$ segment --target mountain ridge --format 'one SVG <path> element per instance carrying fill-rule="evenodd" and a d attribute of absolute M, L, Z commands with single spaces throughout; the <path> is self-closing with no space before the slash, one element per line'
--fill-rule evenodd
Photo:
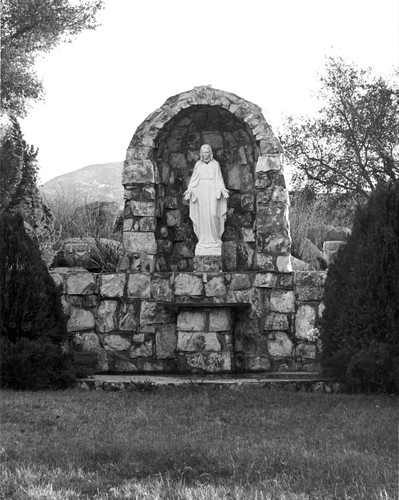
<path fill-rule="evenodd" d="M 92 164 L 73 171 L 55 177 L 44 183 L 40 186 L 40 190 L 45 199 L 55 201 L 58 199 L 67 199 L 77 203 L 90 203 L 95 201 L 116 202 L 122 207 L 124 190 L 122 184 L 122 177 L 123 161 L 98 164 Z"/>

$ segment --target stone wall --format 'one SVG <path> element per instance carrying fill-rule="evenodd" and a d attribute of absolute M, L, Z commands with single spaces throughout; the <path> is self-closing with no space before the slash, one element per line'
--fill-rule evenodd
<path fill-rule="evenodd" d="M 317 326 L 323 310 L 322 299 L 326 272 L 299 272 L 295 273 L 253 272 L 186 273 L 180 272 L 148 273 L 136 272 L 109 274 L 93 274 L 81 269 L 59 268 L 51 271 L 53 279 L 61 288 L 64 311 L 68 319 L 69 347 L 74 354 L 76 363 L 94 372 L 183 372 L 199 373 L 263 371 L 312 371 L 318 369 L 318 357 L 321 348 Z"/>
<path fill-rule="evenodd" d="M 215 158 L 220 164 L 225 183 L 230 192 L 222 252 L 223 271 L 267 271 L 290 272 L 290 241 L 288 215 L 289 200 L 284 177 L 281 145 L 263 116 L 259 107 L 233 94 L 208 87 L 197 87 L 191 91 L 169 98 L 162 107 L 153 112 L 137 129 L 127 151 L 122 180 L 125 190 L 125 203 L 123 239 L 125 254 L 119 265 L 120 271 L 173 272 L 190 272 L 196 269 L 193 262 L 196 240 L 188 212 L 188 205 L 183 200 L 183 194 L 186 189 L 202 144 L 207 143 L 213 148 Z"/>
<path fill-rule="evenodd" d="M 65 313 L 68 317 L 69 347 L 74 352 L 76 363 L 96 372 L 166 372 L 197 373 L 316 370 L 320 347 L 317 326 L 322 310 L 321 303 L 325 273 L 292 273 L 288 214 L 289 198 L 285 183 L 281 145 L 263 116 L 259 107 L 233 94 L 208 87 L 197 87 L 192 90 L 170 98 L 138 127 L 128 148 L 122 176 L 125 201 L 123 233 L 123 254 L 116 274 L 92 274 L 76 270 L 55 269 L 52 276 L 62 287 Z M 203 143 L 210 145 L 221 168 L 225 184 L 230 193 L 221 257 L 193 257 L 196 243 L 187 203 L 182 200 Z"/>

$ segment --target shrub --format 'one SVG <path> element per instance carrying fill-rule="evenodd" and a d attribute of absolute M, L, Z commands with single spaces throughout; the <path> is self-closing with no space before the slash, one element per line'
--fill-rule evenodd
<path fill-rule="evenodd" d="M 82 265 L 92 272 L 115 272 L 122 253 L 122 221 L 117 202 L 96 202 L 81 204 L 75 199 L 69 198 L 62 191 L 49 198 L 48 202 L 54 217 L 54 221 L 59 240 L 54 247 L 58 252 L 53 261 L 53 266 L 57 267 L 70 266 L 64 255 L 63 244 L 72 238 L 80 238 L 82 242 L 90 245 L 90 263 Z"/>
<path fill-rule="evenodd" d="M 41 371 L 47 387 L 62 387 L 71 383 L 71 371 L 69 358 L 61 351 L 61 344 L 66 341 L 67 335 L 65 319 L 62 310 L 59 292 L 48 272 L 46 265 L 41 259 L 39 247 L 25 232 L 23 219 L 19 214 L 13 215 L 5 212 L 0 218 L 0 253 L 1 257 L 0 268 L 0 336 L 2 340 L 1 359 L 1 386 L 17 388 L 37 388 L 39 384 L 29 380 Z M 17 377 L 12 365 L 18 366 L 21 374 Z"/>
<path fill-rule="evenodd" d="M 1 359 L 1 387 L 12 389 L 26 390 L 59 389 L 67 388 L 72 385 L 75 379 L 75 375 L 71 365 L 67 356 L 63 355 L 59 346 L 51 342 L 47 339 L 30 340 L 26 338 L 22 338 L 13 343 L 5 338 L 0 338 Z"/>
<path fill-rule="evenodd" d="M 321 328 L 323 347 L 322 364 L 338 378 L 346 383 L 350 390 L 399 392 L 398 368 L 399 350 L 399 182 L 378 186 L 364 206 L 358 208 L 351 234 L 346 245 L 339 251 L 336 259 L 329 269 L 325 292 L 325 307 Z"/>

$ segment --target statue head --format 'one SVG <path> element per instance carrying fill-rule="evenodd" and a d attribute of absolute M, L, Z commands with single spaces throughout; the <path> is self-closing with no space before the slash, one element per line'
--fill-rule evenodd
<path fill-rule="evenodd" d="M 213 160 L 213 153 L 211 147 L 207 144 L 205 144 L 201 146 L 200 151 L 200 157 L 201 161 L 208 163 L 209 161 Z"/>

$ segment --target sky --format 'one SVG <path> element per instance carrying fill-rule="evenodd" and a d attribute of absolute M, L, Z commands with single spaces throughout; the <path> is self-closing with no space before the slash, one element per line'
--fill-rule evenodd
<path fill-rule="evenodd" d="M 318 76 L 323 70 L 326 56 L 338 56 L 364 67 L 371 67 L 376 75 L 388 76 L 399 62 L 399 0 L 105 0 L 105 7 L 99 16 L 100 26 L 96 31 L 84 32 L 71 43 L 61 45 L 38 61 L 36 69 L 43 82 L 46 95 L 44 101 L 33 105 L 26 119 L 22 120 L 22 129 L 27 142 L 39 148 L 40 178 L 41 182 L 92 164 L 122 161 L 136 128 L 169 97 L 201 85 L 206 85 L 235 94 L 260 106 L 266 119 L 274 129 L 280 128 L 287 115 L 312 115 L 319 105 L 314 94 L 318 86 Z"/>

